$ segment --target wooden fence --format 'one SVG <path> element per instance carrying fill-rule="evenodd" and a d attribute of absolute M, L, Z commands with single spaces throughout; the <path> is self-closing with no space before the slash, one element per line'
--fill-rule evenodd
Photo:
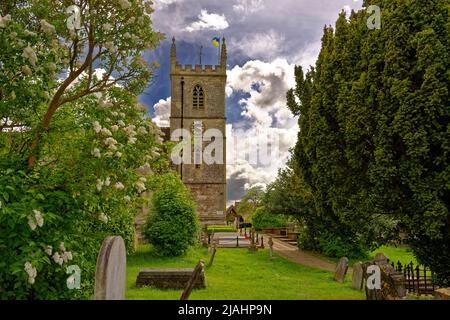
<path fill-rule="evenodd" d="M 391 266 L 398 272 L 403 272 L 405 279 L 405 287 L 408 293 L 413 293 L 418 295 L 422 295 L 433 294 L 434 290 L 438 288 L 433 282 L 433 272 L 426 266 L 414 265 L 413 261 L 408 264 L 404 265 L 399 261 L 397 263 L 391 262 Z"/>

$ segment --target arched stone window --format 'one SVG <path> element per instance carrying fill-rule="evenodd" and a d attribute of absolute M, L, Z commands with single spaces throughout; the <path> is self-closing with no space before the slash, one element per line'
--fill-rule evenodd
<path fill-rule="evenodd" d="M 193 91 L 193 108 L 196 109 L 204 109 L 205 103 L 205 97 L 203 88 L 199 85 L 196 85 Z"/>

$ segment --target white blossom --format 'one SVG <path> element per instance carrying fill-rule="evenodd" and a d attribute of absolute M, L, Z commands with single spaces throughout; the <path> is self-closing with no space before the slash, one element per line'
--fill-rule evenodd
<path fill-rule="evenodd" d="M 4 16 L 5 17 L 0 16 L 0 28 L 2 28 L 6 27 L 6 24 L 11 21 L 11 15 L 8 14 Z"/>
<path fill-rule="evenodd" d="M 61 242 L 59 246 L 59 249 L 63 252 L 67 251 L 66 250 L 64 242 Z"/>
<path fill-rule="evenodd" d="M 49 23 L 45 20 L 41 20 L 40 22 L 42 31 L 47 34 L 51 34 L 55 33 L 55 27 Z"/>
<path fill-rule="evenodd" d="M 124 199 L 124 201 L 128 203 L 132 201 L 131 200 L 130 196 L 125 196 Z"/>
<path fill-rule="evenodd" d="M 142 181 L 138 181 L 136 184 L 136 186 L 138 190 L 139 193 L 141 193 L 145 191 L 146 190 L 146 186 L 145 185 Z"/>
<path fill-rule="evenodd" d="M 55 263 L 60 264 L 58 265 L 62 265 L 64 261 L 61 256 L 58 252 L 55 252 L 52 257 Z"/>
<path fill-rule="evenodd" d="M 119 130 L 119 126 L 118 125 L 115 125 L 111 126 L 111 131 L 113 132 L 117 132 Z"/>
<path fill-rule="evenodd" d="M 105 181 L 104 184 L 106 186 L 110 186 L 111 181 L 109 176 L 108 176 Z"/>
<path fill-rule="evenodd" d="M 23 73 L 28 76 L 31 76 L 32 75 L 32 71 L 27 65 L 23 65 L 25 66 L 21 66 L 23 67 L 21 68 Z"/>
<path fill-rule="evenodd" d="M 37 227 L 35 222 L 33 218 L 34 217 L 28 216 L 28 224 L 31 230 L 34 231 L 36 228 Z"/>
<path fill-rule="evenodd" d="M 105 142 L 105 144 L 109 146 L 114 145 L 116 145 L 118 143 L 114 138 L 110 137 L 109 137 L 107 138 L 106 138 L 104 142 Z"/>
<path fill-rule="evenodd" d="M 114 111 L 110 113 L 112 114 L 110 115 L 117 117 L 118 115 L 119 114 L 115 111 Z"/>
<path fill-rule="evenodd" d="M 52 255 L 53 250 L 52 246 L 48 245 L 45 250 L 45 253 L 50 256 Z"/>
<path fill-rule="evenodd" d="M 103 185 L 103 181 L 99 179 L 97 179 L 97 183 L 96 186 L 98 191 L 100 192 L 102 189 Z"/>
<path fill-rule="evenodd" d="M 101 134 L 105 136 L 111 136 L 112 134 L 110 130 L 106 128 L 102 128 L 101 130 Z"/>
<path fill-rule="evenodd" d="M 93 124 L 93 128 L 96 133 L 99 133 L 102 129 L 102 128 L 98 121 L 95 121 Z"/>
<path fill-rule="evenodd" d="M 123 190 L 125 188 L 124 186 L 121 182 L 117 182 L 114 186 L 115 189 L 119 190 Z"/>
<path fill-rule="evenodd" d="M 30 284 L 34 284 L 36 276 L 37 276 L 37 271 L 35 267 L 33 267 L 31 262 L 26 262 L 24 266 L 24 269 L 28 275 L 28 280 Z"/>
<path fill-rule="evenodd" d="M 103 30 L 106 31 L 110 31 L 112 29 L 112 25 L 110 23 L 106 23 L 102 25 Z"/>
<path fill-rule="evenodd" d="M 117 122 L 119 126 L 124 127 L 126 125 L 123 120 L 120 120 Z"/>
<path fill-rule="evenodd" d="M 94 157 L 101 158 L 101 153 L 99 149 L 98 148 L 94 148 L 92 152 L 92 154 Z"/>
<path fill-rule="evenodd" d="M 122 154 L 122 153 L 118 151 L 118 153 L 117 151 L 115 155 L 117 158 L 121 158 Z"/>
<path fill-rule="evenodd" d="M 73 256 L 72 258 L 72 253 L 69 251 L 65 252 L 64 252 L 62 256 L 63 261 L 66 263 L 71 260 L 72 260 Z"/>
<path fill-rule="evenodd" d="M 37 210 L 33 210 L 34 214 L 35 214 L 35 218 L 36 222 L 39 227 L 42 227 L 44 223 L 44 221 L 42 217 L 41 212 Z"/>
<path fill-rule="evenodd" d="M 122 9 L 129 9 L 131 7 L 131 3 L 127 0 L 119 0 L 118 2 Z"/>
<path fill-rule="evenodd" d="M 117 48 L 114 44 L 113 42 L 106 42 L 104 45 L 105 48 L 111 53 L 115 53 L 117 52 Z"/>
<path fill-rule="evenodd" d="M 33 66 L 35 66 L 38 59 L 37 60 L 37 56 L 33 49 L 28 45 L 26 48 L 24 48 L 22 55 L 24 58 L 28 59 Z"/>
<path fill-rule="evenodd" d="M 28 30 L 24 30 L 24 34 L 27 36 L 32 36 L 32 37 L 36 36 L 36 33 L 32 32 Z"/>
<path fill-rule="evenodd" d="M 131 144 L 135 144 L 135 143 L 137 140 L 138 139 L 134 137 L 130 137 L 128 140 L 128 143 Z"/>
<path fill-rule="evenodd" d="M 106 224 L 108 223 L 108 217 L 102 212 L 98 215 L 98 219 L 102 222 Z"/>
<path fill-rule="evenodd" d="M 138 133 L 143 134 L 147 134 L 147 131 L 145 127 L 142 126 L 138 128 Z"/>

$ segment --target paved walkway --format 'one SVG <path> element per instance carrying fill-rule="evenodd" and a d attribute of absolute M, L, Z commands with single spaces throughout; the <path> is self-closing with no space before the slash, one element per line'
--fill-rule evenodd
<path fill-rule="evenodd" d="M 316 256 L 311 253 L 299 249 L 296 246 L 290 245 L 275 238 L 273 238 L 274 245 L 273 246 L 274 251 L 280 255 L 293 262 L 314 268 L 318 268 L 334 272 L 336 267 L 336 264 Z M 265 243 L 267 248 L 267 242 L 270 236 L 271 235 L 264 235 Z M 349 272 L 351 271 L 349 267 Z"/>

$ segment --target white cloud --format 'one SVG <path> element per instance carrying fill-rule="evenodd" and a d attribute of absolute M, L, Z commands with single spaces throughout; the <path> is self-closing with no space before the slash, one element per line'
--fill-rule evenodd
<path fill-rule="evenodd" d="M 228 72 L 227 93 L 243 92 L 249 94 L 248 98 L 241 99 L 240 104 L 242 111 L 243 118 L 240 122 L 227 126 L 229 144 L 236 144 L 227 148 L 227 177 L 231 180 L 239 180 L 244 183 L 244 189 L 257 185 L 267 185 L 277 177 L 278 169 L 284 166 L 290 155 L 289 150 L 296 144 L 298 129 L 298 119 L 286 108 L 286 91 L 295 85 L 294 76 L 294 65 L 290 64 L 284 59 L 277 59 L 269 63 L 256 60 L 247 62 L 242 67 L 237 66 Z M 243 156 L 244 145 L 238 145 L 239 143 L 254 147 L 252 151 L 260 156 L 265 151 L 261 149 L 261 139 L 266 141 L 269 146 L 268 158 L 270 161 L 262 163 L 259 156 L 257 162 L 251 160 L 250 156 Z"/>
<path fill-rule="evenodd" d="M 233 9 L 236 13 L 245 14 L 250 14 L 264 9 L 264 1 L 262 0 L 237 0 L 237 3 L 233 5 Z"/>
<path fill-rule="evenodd" d="M 284 46 L 285 38 L 274 30 L 270 30 L 263 33 L 250 34 L 243 37 L 231 37 L 231 46 L 234 50 L 238 50 L 242 53 L 254 59 L 261 59 L 266 60 L 275 57 L 279 56 L 281 51 Z"/>
<path fill-rule="evenodd" d="M 208 13 L 208 10 L 202 10 L 198 17 L 199 20 L 192 23 L 192 24 L 185 28 L 186 31 L 191 32 L 208 29 L 209 30 L 223 30 L 228 28 L 229 24 L 226 19 L 225 15 L 221 15 L 213 13 Z"/>
<path fill-rule="evenodd" d="M 154 105 L 155 115 L 155 116 L 152 120 L 160 127 L 169 127 L 170 125 L 170 115 L 171 101 L 171 97 L 169 97 L 165 100 L 161 99 L 159 102 Z"/>

